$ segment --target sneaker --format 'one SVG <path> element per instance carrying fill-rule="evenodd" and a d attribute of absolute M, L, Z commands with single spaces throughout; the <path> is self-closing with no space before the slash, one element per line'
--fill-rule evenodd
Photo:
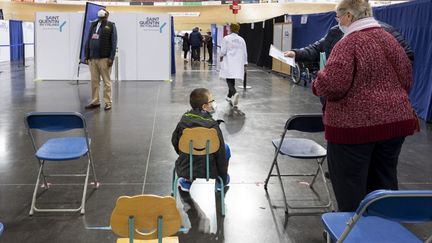
<path fill-rule="evenodd" d="M 190 188 L 192 184 L 192 182 L 182 177 L 180 177 L 178 181 L 178 185 L 182 191 L 187 192 L 191 191 L 190 190 Z"/>
<path fill-rule="evenodd" d="M 100 107 L 100 104 L 95 104 L 91 103 L 87 105 L 86 104 L 85 109 L 92 109 Z"/>
<path fill-rule="evenodd" d="M 221 191 L 221 184 L 219 183 L 219 179 L 216 179 L 215 187 L 217 191 Z M 230 177 L 231 176 L 227 175 L 227 180 L 225 185 L 224 186 L 224 187 L 228 187 L 230 182 Z"/>
<path fill-rule="evenodd" d="M 109 110 L 113 107 L 109 104 L 106 104 L 104 108 L 104 110 Z"/>
<path fill-rule="evenodd" d="M 231 98 L 227 97 L 224 99 L 232 106 L 233 105 L 232 100 Z"/>
<path fill-rule="evenodd" d="M 239 94 L 237 93 L 235 93 L 232 98 L 232 104 L 233 106 L 237 106 L 239 97 Z"/>

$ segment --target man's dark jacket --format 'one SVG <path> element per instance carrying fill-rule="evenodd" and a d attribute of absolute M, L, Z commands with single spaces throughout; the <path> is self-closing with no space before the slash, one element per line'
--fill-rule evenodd
<path fill-rule="evenodd" d="M 115 29 L 115 23 L 108 21 L 103 21 L 100 26 L 98 30 L 99 38 L 99 54 L 97 59 L 106 58 L 114 59 L 116 46 L 113 46 L 113 41 L 115 44 L 117 41 L 116 36 L 113 36 L 115 32 L 114 27 Z M 92 36 L 95 32 L 98 22 L 97 20 L 91 24 L 88 35 L 85 48 L 85 59 L 92 59 L 91 53 L 91 49 L 93 49 L 95 43 L 92 39 Z"/>
<path fill-rule="evenodd" d="M 217 121 L 215 121 L 209 113 L 200 109 L 193 109 L 183 115 L 172 135 L 172 145 L 179 156 L 175 164 L 176 171 L 178 176 L 181 177 L 189 178 L 189 155 L 186 154 L 179 151 L 179 141 L 184 129 L 197 127 L 212 128 L 216 129 L 220 142 L 220 147 L 218 152 L 210 155 L 210 178 L 217 178 L 217 176 L 221 176 L 225 183 L 226 182 L 228 163 L 226 158 L 224 141 L 223 136 Z M 205 156 L 193 156 L 193 177 L 205 178 L 206 174 L 205 166 L 206 163 Z"/>
<path fill-rule="evenodd" d="M 338 26 L 333 26 L 329 31 L 326 36 L 312 44 L 306 47 L 299 49 L 293 49 L 296 55 L 295 57 L 296 61 L 301 62 L 319 62 L 320 52 L 325 52 L 327 59 L 329 58 L 331 51 L 337 42 L 343 37 L 343 33 Z M 384 30 L 393 35 L 404 49 L 409 59 L 413 62 L 414 60 L 414 54 L 408 44 L 399 32 L 393 27 L 385 23 L 379 21 L 379 23 Z"/>
<path fill-rule="evenodd" d="M 194 29 L 193 32 L 190 33 L 189 38 L 189 42 L 192 47 L 201 47 L 202 41 L 202 36 L 200 32 L 196 29 Z"/>

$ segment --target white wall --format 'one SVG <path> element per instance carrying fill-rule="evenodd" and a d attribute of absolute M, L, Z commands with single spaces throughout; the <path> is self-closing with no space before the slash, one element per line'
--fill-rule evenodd
<path fill-rule="evenodd" d="M 169 15 L 161 14 L 121 13 L 110 13 L 110 20 L 116 24 L 118 38 L 119 80 L 170 80 L 171 64 L 171 24 Z M 36 18 L 36 79 L 66 80 L 88 80 L 90 76 L 87 65 L 80 64 L 80 69 L 79 78 L 77 75 L 83 20 L 83 13 L 37 13 Z M 40 24 L 39 20 L 44 20 L 47 16 L 60 16 L 60 24 L 66 21 L 61 33 L 58 26 L 48 28 Z M 58 65 L 63 67 L 54 69 L 52 67 Z M 159 21 L 148 22 L 149 18 Z M 166 23 L 161 32 L 160 26 Z M 40 53 L 48 53 L 42 57 Z M 112 78 L 115 72 L 113 68 Z"/>
<path fill-rule="evenodd" d="M 10 45 L 9 26 L 9 21 L 4 20 L 0 20 L 0 62 L 9 61 L 10 61 L 10 49 L 9 45 Z"/>

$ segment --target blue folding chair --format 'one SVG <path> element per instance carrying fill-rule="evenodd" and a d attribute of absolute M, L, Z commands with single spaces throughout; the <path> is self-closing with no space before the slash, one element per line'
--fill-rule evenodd
<path fill-rule="evenodd" d="M 323 163 L 326 157 L 326 149 L 313 140 L 304 138 L 286 138 L 287 131 L 292 130 L 307 133 L 312 133 L 323 132 L 324 128 L 322 120 L 322 114 L 297 114 L 290 117 L 287 121 L 283 132 L 280 139 L 273 139 L 272 142 L 275 149 L 275 155 L 269 172 L 264 185 L 264 189 L 268 191 L 268 184 L 271 177 L 278 177 L 284 199 L 285 207 L 285 213 L 288 214 L 288 209 L 327 209 L 331 207 L 332 203 L 329 190 L 322 166 Z M 284 188 L 282 181 L 282 177 L 300 176 L 305 177 L 313 177 L 308 186 L 312 189 L 315 182 L 320 174 L 326 193 L 327 200 L 320 205 L 313 205 L 295 206 L 288 204 Z M 299 173 L 285 174 L 281 174 L 278 163 L 278 158 L 279 154 L 298 159 L 309 160 L 315 160 L 317 165 L 315 173 L 307 173 L 303 174 Z M 272 174 L 275 167 L 276 169 L 276 174 Z"/>
<path fill-rule="evenodd" d="M 336 212 L 323 214 L 322 218 L 327 236 L 327 242 L 354 242 L 359 243 L 363 242 L 396 243 L 402 243 L 423 242 L 416 236 L 399 223 L 416 223 L 432 221 L 432 190 L 408 190 L 400 191 L 378 190 L 368 194 L 361 202 L 356 212 Z M 432 236 L 426 242 L 432 242 Z"/>
<path fill-rule="evenodd" d="M 73 212 L 80 211 L 83 215 L 85 212 L 85 200 L 90 170 L 91 166 L 94 179 L 94 184 L 97 189 L 98 185 L 92 159 L 90 147 L 90 141 L 84 117 L 80 113 L 74 112 L 33 112 L 26 115 L 25 121 L 29 135 L 31 139 L 35 154 L 39 164 L 39 170 L 33 194 L 30 212 L 29 214 L 33 215 L 34 211 L 39 212 Z M 62 208 L 52 209 L 40 209 L 36 207 L 36 198 L 40 180 L 42 176 L 44 189 L 48 189 L 49 185 L 47 181 L 47 177 L 56 177 L 67 176 L 78 176 L 85 177 L 84 187 L 83 191 L 81 204 L 79 208 L 68 209 Z M 88 161 L 86 174 L 68 174 L 44 175 L 44 167 L 47 161 L 55 162 L 59 163 L 65 161 L 76 160 L 87 155 Z M 36 130 L 46 132 L 54 133 L 64 135 L 65 133 L 77 129 L 81 130 L 82 135 L 77 137 L 66 136 L 50 138 L 39 146 L 36 142 L 34 134 Z"/>

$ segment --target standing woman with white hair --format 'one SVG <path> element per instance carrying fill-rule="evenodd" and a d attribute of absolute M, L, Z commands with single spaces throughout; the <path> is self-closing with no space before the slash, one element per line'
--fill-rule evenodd
<path fill-rule="evenodd" d="M 412 85 L 412 68 L 411 63 L 401 46 L 393 36 L 382 29 L 377 21 L 373 18 L 370 4 L 364 0 L 341 0 L 337 6 L 336 11 L 336 18 L 345 36 L 336 45 L 332 51 L 324 69 L 318 73 L 317 79 L 313 83 L 312 88 L 315 95 L 325 98 L 327 102 L 324 112 L 325 138 L 328 142 L 327 149 L 329 172 L 338 205 L 340 211 L 354 211 L 367 193 L 379 189 L 398 189 L 397 170 L 398 159 L 405 137 L 414 133 L 416 121 L 408 96 L 409 91 Z"/>

